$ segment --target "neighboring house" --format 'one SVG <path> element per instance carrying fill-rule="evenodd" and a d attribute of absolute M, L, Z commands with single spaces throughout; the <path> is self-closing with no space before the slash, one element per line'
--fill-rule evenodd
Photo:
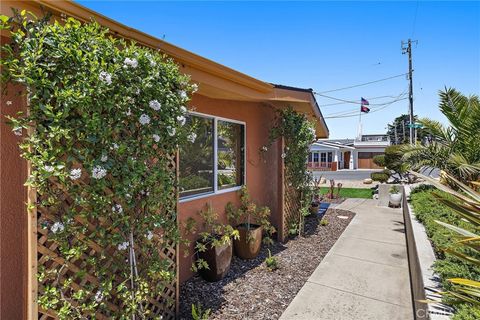
<path fill-rule="evenodd" d="M 263 158 L 258 150 L 269 142 L 269 130 L 274 124 L 276 110 L 290 106 L 306 115 L 315 122 L 316 138 L 328 138 L 329 133 L 312 90 L 276 85 L 261 81 L 112 20 L 74 2 L 66 1 L 2 1 L 1 14 L 11 16 L 11 7 L 32 12 L 42 17 L 42 7 L 54 14 L 53 18 L 57 19 L 64 14 L 83 21 L 94 20 L 108 28 L 117 36 L 134 40 L 139 44 L 157 49 L 174 59 L 199 87 L 191 102 L 195 109 L 188 121 L 198 122 L 197 141 L 203 147 L 189 146 L 180 150 L 180 197 L 178 205 L 179 225 L 190 216 L 198 220 L 198 213 L 208 202 L 219 215 L 221 221 L 226 222 L 225 207 L 228 202 L 239 203 L 238 190 L 244 185 L 248 186 L 252 199 L 260 206 L 268 206 L 272 211 L 271 222 L 279 229 L 281 223 L 283 179 L 282 141 L 275 142 Z M 0 196 L 1 264 L 0 290 L 2 301 L 0 319 L 26 319 L 26 298 L 27 284 L 35 275 L 28 261 L 37 255 L 30 249 L 26 206 L 27 190 L 24 184 L 27 174 L 27 162 L 20 157 L 19 137 L 15 136 L 5 121 L 5 116 L 14 114 L 26 108 L 24 97 L 12 94 L 2 97 L 0 162 L 2 191 Z M 179 265 L 179 281 L 183 282 L 191 276 L 191 258 L 178 253 Z M 10 100 L 14 103 L 7 108 L 3 107 L 6 100 Z M 6 34 L 2 33 L 2 43 L 9 41 Z"/>
<path fill-rule="evenodd" d="M 388 135 L 380 134 L 372 134 L 368 135 L 362 135 L 360 139 L 319 140 L 311 145 L 310 152 L 308 159 L 308 169 L 316 171 L 334 171 L 346 169 L 382 169 L 373 163 L 373 157 L 384 153 L 385 148 L 390 145 L 390 141 Z"/>

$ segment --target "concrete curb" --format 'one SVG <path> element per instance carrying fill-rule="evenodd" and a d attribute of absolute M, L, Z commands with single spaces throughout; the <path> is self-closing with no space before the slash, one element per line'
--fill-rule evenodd
<path fill-rule="evenodd" d="M 438 292 L 442 291 L 441 284 L 438 277 L 434 272 L 433 265 L 436 260 L 433 248 L 427 236 L 425 228 L 416 218 L 412 206 L 405 200 L 404 212 L 405 219 L 409 219 L 411 226 L 411 236 L 412 238 L 410 242 L 415 244 L 415 248 L 408 248 L 409 251 L 416 250 L 417 260 L 409 262 L 418 264 L 415 269 L 421 274 L 416 276 L 416 281 L 412 278 L 413 295 L 414 300 L 422 300 L 441 301 L 441 296 Z M 419 319 L 443 320 L 450 319 L 453 313 L 453 309 L 449 306 L 439 302 L 437 303 L 431 303 L 427 304 L 426 312 L 428 316 L 417 315 Z M 411 192 L 411 188 L 408 184 L 404 186 L 405 193 L 405 197 L 409 198 Z M 421 285 L 423 288 L 423 297 L 414 293 L 422 290 Z M 417 310 L 417 313 L 424 311 L 426 310 Z"/>

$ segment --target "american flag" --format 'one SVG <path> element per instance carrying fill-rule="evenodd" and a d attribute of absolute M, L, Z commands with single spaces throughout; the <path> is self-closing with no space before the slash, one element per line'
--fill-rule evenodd
<path fill-rule="evenodd" d="M 367 113 L 371 110 L 367 107 L 369 104 L 368 100 L 364 99 L 366 98 L 361 97 L 361 112 Z"/>

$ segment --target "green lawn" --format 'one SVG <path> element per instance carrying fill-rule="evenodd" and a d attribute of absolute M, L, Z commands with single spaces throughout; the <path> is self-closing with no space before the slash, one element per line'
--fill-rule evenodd
<path fill-rule="evenodd" d="M 362 188 L 342 188 L 340 191 L 340 196 L 346 198 L 362 198 L 371 199 L 373 194 L 372 190 L 367 188 L 366 189 Z M 320 190 L 321 194 L 325 194 L 329 192 L 329 188 L 327 187 L 320 187 Z M 337 190 L 335 187 L 334 194 L 336 194 Z"/>

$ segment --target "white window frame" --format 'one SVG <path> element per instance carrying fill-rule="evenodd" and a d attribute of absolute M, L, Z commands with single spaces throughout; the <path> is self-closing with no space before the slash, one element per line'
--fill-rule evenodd
<path fill-rule="evenodd" d="M 179 197 L 179 203 L 182 203 L 203 198 L 214 196 L 220 194 L 237 191 L 241 189 L 247 182 L 247 159 L 246 155 L 247 151 L 247 127 L 246 122 L 202 113 L 192 111 L 187 114 L 209 119 L 213 119 L 214 125 L 213 131 L 214 139 L 213 138 L 214 144 L 213 148 L 214 156 L 214 167 L 213 169 L 214 177 L 213 181 L 214 185 L 213 191 L 203 193 L 194 195 L 186 196 L 182 198 Z M 243 183 L 241 186 L 237 186 L 219 190 L 218 187 L 218 145 L 217 126 L 218 120 L 228 122 L 244 125 L 244 147 Z"/>

